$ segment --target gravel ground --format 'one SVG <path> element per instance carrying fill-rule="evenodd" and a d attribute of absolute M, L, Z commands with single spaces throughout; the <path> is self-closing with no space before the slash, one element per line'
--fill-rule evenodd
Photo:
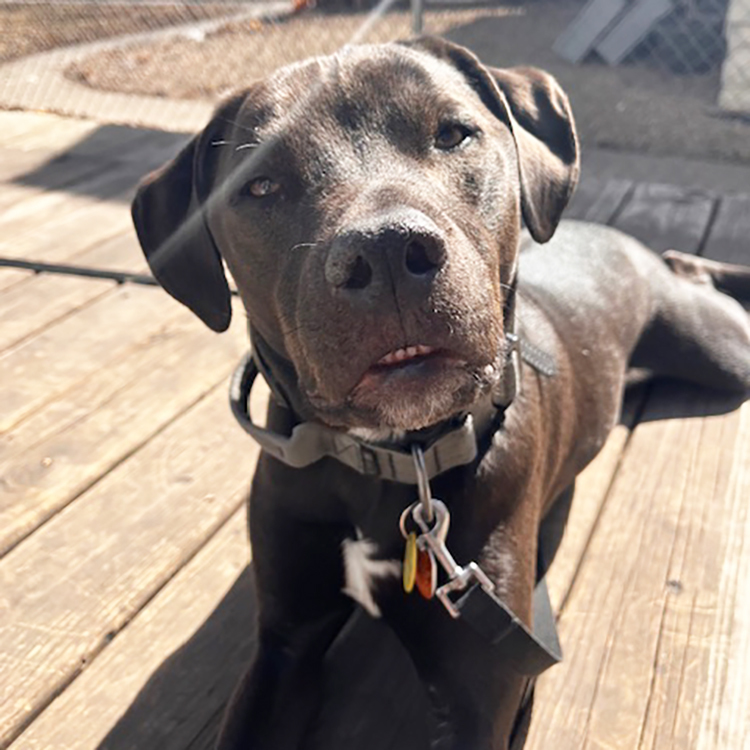
<path fill-rule="evenodd" d="M 747 121 L 717 117 L 714 113 L 719 86 L 719 73 L 679 76 L 642 63 L 612 68 L 602 64 L 572 65 L 558 58 L 550 46 L 581 8 L 580 0 L 528 0 L 522 5 L 452 10 L 434 10 L 426 14 L 425 32 L 443 35 L 476 51 L 485 62 L 499 66 L 531 63 L 555 73 L 571 98 L 583 144 L 641 153 L 679 156 L 750 164 L 750 126 Z M 272 22 L 232 22 L 208 36 L 182 37 L 110 50 L 74 64 L 66 74 L 88 86 L 111 91 L 153 94 L 169 98 L 217 100 L 281 65 L 312 55 L 330 53 L 351 39 L 366 17 L 360 13 L 307 12 Z M 408 11 L 391 12 L 373 26 L 362 41 L 375 42 L 407 37 L 410 32 Z"/>
<path fill-rule="evenodd" d="M 0 63 L 24 56 L 64 46 L 126 34 L 160 28 L 178 23 L 187 23 L 229 14 L 237 11 L 237 6 L 224 3 L 180 4 L 167 5 L 123 3 L 60 2 L 9 3 L 3 2 L 0 7 Z"/>
<path fill-rule="evenodd" d="M 252 20 L 233 22 L 210 34 L 193 38 L 177 37 L 154 44 L 141 44 L 110 50 L 73 64 L 66 72 L 68 77 L 98 89 L 188 99 L 219 99 L 253 81 L 267 75 L 280 66 L 315 55 L 331 54 L 350 41 L 359 30 L 365 17 L 362 13 L 319 13 L 308 12 L 286 18 L 266 21 Z M 386 14 L 360 41 L 374 43 L 406 38 L 410 35 L 411 15 L 404 10 Z M 425 14 L 425 33 L 441 34 L 477 19 L 477 10 L 438 11 Z M 513 8 L 500 8 L 481 13 L 483 17 L 500 19 L 519 12 Z"/>

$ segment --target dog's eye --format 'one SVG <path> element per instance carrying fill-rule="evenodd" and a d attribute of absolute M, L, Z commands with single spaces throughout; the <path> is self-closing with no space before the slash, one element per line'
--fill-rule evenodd
<path fill-rule="evenodd" d="M 246 197 L 261 198 L 267 197 L 277 192 L 281 185 L 267 177 L 260 177 L 246 183 L 242 188 L 240 192 L 242 196 Z"/>
<path fill-rule="evenodd" d="M 445 150 L 450 150 L 456 148 L 473 135 L 473 131 L 464 125 L 457 123 L 448 123 L 441 126 L 436 135 L 435 140 L 435 145 L 438 149 Z"/>

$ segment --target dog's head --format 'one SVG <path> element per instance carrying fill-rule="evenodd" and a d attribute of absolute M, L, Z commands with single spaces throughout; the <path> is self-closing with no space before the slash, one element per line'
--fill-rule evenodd
<path fill-rule="evenodd" d="M 577 143 L 568 100 L 551 76 L 534 69 L 493 70 L 484 66 L 465 48 L 430 38 L 403 44 L 351 47 L 336 55 L 286 67 L 221 106 L 210 123 L 173 161 L 142 183 L 133 205 L 134 224 L 152 270 L 165 289 L 219 332 L 228 326 L 232 308 L 222 258 L 235 279 L 254 331 L 295 377 L 294 402 L 301 415 L 337 426 L 405 430 L 426 427 L 463 410 L 502 378 L 504 357 L 503 306 L 513 279 L 522 217 L 536 241 L 550 239 L 574 188 L 578 171 Z"/>

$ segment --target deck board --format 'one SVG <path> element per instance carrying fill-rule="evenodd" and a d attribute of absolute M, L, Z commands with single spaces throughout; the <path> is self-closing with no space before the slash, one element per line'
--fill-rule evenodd
<path fill-rule="evenodd" d="M 114 282 L 105 280 L 87 279 L 73 276 L 62 278 L 49 275 L 41 275 L 30 278 L 26 284 L 19 284 L 4 292 L 0 292 L 0 318 L 4 321 L 0 333 L 0 352 L 18 343 L 59 319 L 80 309 L 103 295 L 114 287 Z"/>
<path fill-rule="evenodd" d="M 4 211 L 14 205 L 50 190 L 61 190 L 79 181 L 84 180 L 101 171 L 102 166 L 101 161 L 93 158 L 74 158 L 52 155 L 47 151 L 20 152 L 14 149 L 0 148 L 0 179 L 6 183 L 0 193 L 0 208 Z M 45 185 L 30 185 L 23 182 L 25 176 L 35 172 L 40 172 L 44 169 Z"/>
<path fill-rule="evenodd" d="M 712 232 L 707 242 L 703 255 L 714 260 L 738 264 L 750 265 L 750 194 L 733 194 L 722 197 Z"/>
<path fill-rule="evenodd" d="M 102 742 L 108 750 L 134 748 L 185 749 L 219 711 L 224 698 L 239 677 L 254 638 L 251 604 L 253 593 L 247 567 L 249 556 L 244 508 L 234 514 L 197 555 L 159 592 L 147 607 L 135 617 L 81 676 L 39 716 L 18 742 L 11 746 L 12 750 L 95 750 Z M 185 690 L 186 684 L 195 686 L 195 690 Z M 228 630 L 237 638 L 225 637 Z"/>
<path fill-rule="evenodd" d="M 120 359 L 96 370 L 64 394 L 62 408 L 43 409 L 0 437 L 0 475 L 4 477 L 0 499 L 0 555 L 126 458 L 220 382 L 225 381 L 246 347 L 244 331 L 238 326 L 224 336 L 216 337 L 188 312 L 184 312 L 163 331 L 146 337 Z"/>
<path fill-rule="evenodd" d="M 687 389 L 674 405 L 681 418 L 664 419 L 659 406 L 671 393 L 662 389 L 647 407 L 644 420 L 636 428 L 560 622 L 566 657 L 562 665 L 541 678 L 528 750 L 553 747 L 574 750 L 586 747 L 631 748 L 712 747 L 739 750 L 750 728 L 750 717 L 737 710 L 742 679 L 748 673 L 747 614 L 744 607 L 733 607 L 745 584 L 737 577 L 747 566 L 745 549 L 750 541 L 746 499 L 750 496 L 750 404 L 723 416 L 702 416 L 716 405 L 699 389 Z"/>
<path fill-rule="evenodd" d="M 0 656 L 3 678 L 0 694 L 0 743 L 14 739 L 29 721 L 55 697 L 108 642 L 200 548 L 243 502 L 256 449 L 235 423 L 227 407 L 225 385 L 214 390 L 124 463 L 119 466 L 0 561 L 0 590 L 9 612 L 4 617 Z M 237 454 L 244 459 L 238 467 Z"/>
<path fill-rule="evenodd" d="M 78 382 L 126 354 L 128 350 L 142 341 L 155 340 L 166 332 L 169 324 L 181 312 L 171 299 L 158 290 L 150 287 L 125 286 L 113 289 L 75 314 L 57 321 L 40 332 L 5 352 L 0 359 L 0 379 L 5 385 L 0 395 L 0 433 L 8 430 L 25 417 L 59 397 Z"/>
<path fill-rule="evenodd" d="M 657 252 L 671 249 L 696 253 L 708 231 L 718 197 L 698 190 L 689 190 L 674 186 L 647 183 L 637 185 L 632 195 L 620 213 L 616 223 L 617 227 L 640 240 Z"/>
<path fill-rule="evenodd" d="M 621 208 L 635 187 L 633 183 L 626 180 L 604 179 L 591 176 L 583 176 L 580 181 L 572 200 L 565 212 L 565 218 L 598 223 L 609 223 Z"/>
<path fill-rule="evenodd" d="M 233 423 L 226 402 L 226 375 L 246 345 L 241 314 L 228 334 L 217 337 L 159 289 L 0 268 L 0 317 L 11 322 L 0 333 L 0 556 L 0 603 L 4 608 L 0 649 L 0 747 L 15 737 L 13 749 L 163 747 L 167 750 L 209 750 L 221 711 L 252 645 L 252 605 L 241 506 L 258 449 Z M 638 391 L 602 452 L 579 478 L 566 534 L 548 580 L 560 620 L 566 660 L 541 680 L 528 748 L 681 748 L 741 750 L 749 729 L 742 710 L 750 664 L 750 617 L 738 598 L 749 575 L 750 407 L 707 416 L 717 405 L 704 394 Z M 31 117 L 32 127 L 17 113 L 0 113 L 0 153 L 19 154 L 0 167 L 0 207 L 6 201 L 0 255 L 141 273 L 148 270 L 133 234 L 126 203 L 138 177 L 180 148 L 186 137 L 83 123 L 56 127 L 59 118 Z M 746 199 L 585 175 L 566 217 L 611 224 L 634 234 L 658 251 L 671 247 L 746 263 Z M 253 393 L 256 414 L 268 394 Z"/>
<path fill-rule="evenodd" d="M 559 617 L 565 656 L 564 663 L 539 680 L 535 712 L 527 745 L 528 750 L 554 747 L 563 750 L 602 747 L 611 749 L 724 747 L 739 750 L 738 734 L 730 744 L 701 744 L 699 731 L 680 732 L 679 721 L 704 720 L 717 710 L 695 685 L 688 702 L 680 694 L 688 668 L 667 667 L 669 649 L 680 649 L 676 663 L 693 665 L 699 656 L 694 640 L 691 653 L 686 646 L 693 626 L 690 619 L 678 623 L 669 599 L 685 587 L 684 576 L 673 568 L 677 524 L 687 524 L 688 537 L 699 537 L 705 509 L 726 504 L 727 496 L 716 479 L 714 462 L 721 460 L 740 471 L 750 463 L 750 442 L 740 422 L 747 419 L 749 405 L 721 416 L 700 417 L 715 406 L 704 392 L 686 387 L 676 399 L 670 386 L 656 386 L 648 395 L 641 420 L 624 444 L 613 482 L 571 581 L 569 571 L 573 557 L 564 546 L 549 575 L 567 578 L 568 594 Z M 614 225 L 634 235 L 656 251 L 676 246 L 686 252 L 698 253 L 715 228 L 716 197 L 670 188 L 638 185 L 615 218 Z M 701 632 L 699 639 L 705 646 L 702 663 L 714 662 L 704 654 L 727 640 L 729 631 L 718 629 Z M 682 538 L 682 558 L 691 557 L 699 567 L 706 554 L 716 554 L 717 538 L 704 547 L 697 544 L 687 552 Z M 670 401 L 682 418 L 649 421 L 669 414 L 664 405 Z M 749 725 L 737 720 L 732 731 L 748 731 Z M 721 524 L 736 520 L 730 513 L 718 514 Z M 722 678 L 737 683 L 736 671 L 728 670 Z M 709 437 L 702 427 L 709 422 L 714 433 Z M 693 505 L 688 507 L 685 497 L 690 487 Z M 660 718 L 672 710 L 671 725 Z M 705 584 L 709 589 L 719 583 L 716 579 Z M 700 478 L 687 481 L 690 471 Z M 737 557 L 728 564 L 744 564 Z M 741 647 L 748 631 L 738 638 Z"/>

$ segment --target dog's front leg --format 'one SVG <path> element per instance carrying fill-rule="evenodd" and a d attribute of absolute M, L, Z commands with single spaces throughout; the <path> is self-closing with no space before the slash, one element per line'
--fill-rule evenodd
<path fill-rule="evenodd" d="M 290 473 L 265 456 L 260 460 L 253 484 L 249 508 L 258 612 L 258 640 L 253 663 L 230 701 L 218 744 L 219 750 L 296 750 L 302 746 L 304 736 L 318 710 L 322 665 L 326 652 L 353 611 L 353 603 L 341 593 L 344 584 L 340 544 L 350 531 L 347 524 L 319 523 L 300 517 L 296 503 L 302 498 L 309 503 L 324 504 L 325 498 L 315 498 L 315 483 L 304 485 L 304 477 L 277 476 L 278 472 Z"/>
<path fill-rule="evenodd" d="M 251 666 L 238 687 L 227 709 L 217 748 L 221 750 L 297 750 L 302 747 L 304 737 L 319 708 L 320 676 L 323 656 L 345 621 L 341 613 L 336 613 L 328 619 L 302 626 L 285 636 L 261 625 L 256 652 Z"/>

